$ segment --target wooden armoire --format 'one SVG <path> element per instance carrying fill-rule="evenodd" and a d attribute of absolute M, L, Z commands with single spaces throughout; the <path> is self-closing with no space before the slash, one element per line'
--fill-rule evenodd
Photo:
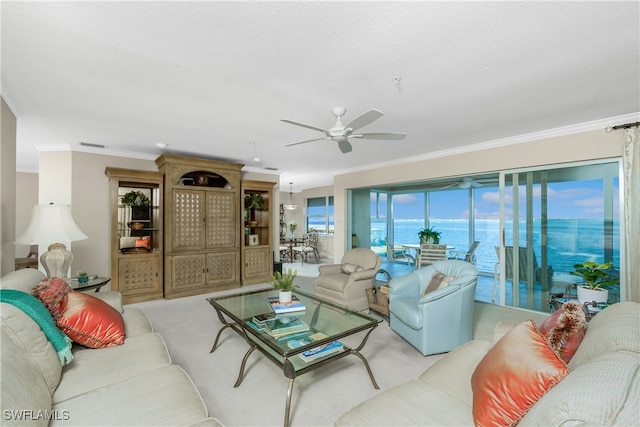
<path fill-rule="evenodd" d="M 155 160 L 159 170 L 164 176 L 164 298 L 173 298 L 239 287 L 241 283 L 241 192 L 240 171 L 243 165 L 221 161 L 173 155 L 163 155 Z"/>

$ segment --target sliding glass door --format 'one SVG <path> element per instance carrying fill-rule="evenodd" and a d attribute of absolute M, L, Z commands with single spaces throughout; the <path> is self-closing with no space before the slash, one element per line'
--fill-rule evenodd
<path fill-rule="evenodd" d="M 578 277 L 571 275 L 575 264 L 586 261 L 613 262 L 615 274 L 619 274 L 620 267 L 618 162 L 586 165 L 534 171 L 503 173 L 504 184 L 501 188 L 501 217 L 502 243 L 497 250 L 499 256 L 499 300 L 501 304 L 543 311 L 548 310 L 548 302 L 552 293 L 562 293 L 580 281 Z M 619 287 L 610 290 L 610 300 L 620 301 Z"/>

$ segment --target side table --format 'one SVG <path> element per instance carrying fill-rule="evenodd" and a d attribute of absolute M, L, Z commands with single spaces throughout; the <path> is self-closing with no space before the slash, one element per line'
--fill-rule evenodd
<path fill-rule="evenodd" d="M 578 301 L 577 295 L 566 293 L 568 294 L 551 294 L 549 304 L 551 312 L 553 312 L 561 308 L 564 303 L 570 301 Z M 603 309 L 612 304 L 612 302 L 608 301 L 605 303 L 599 303 L 595 302 L 585 302 L 583 305 L 583 310 L 585 314 L 586 321 L 590 321 L 593 317 Z"/>
<path fill-rule="evenodd" d="M 95 292 L 99 292 L 101 287 L 107 284 L 110 280 L 110 278 L 104 277 L 96 277 L 95 278 L 91 278 L 88 282 L 84 283 L 79 283 L 77 278 L 67 279 L 67 281 L 72 288 L 76 291 L 82 291 L 82 292 L 90 290 L 95 289 Z"/>

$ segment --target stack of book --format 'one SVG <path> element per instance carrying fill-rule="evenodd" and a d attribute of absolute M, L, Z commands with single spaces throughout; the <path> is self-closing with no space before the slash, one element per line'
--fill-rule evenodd
<path fill-rule="evenodd" d="M 267 298 L 275 314 L 290 313 L 303 311 L 307 310 L 306 309 L 305 305 L 300 301 L 296 295 L 293 295 L 291 302 L 284 303 L 280 302 L 277 296 Z"/>
<path fill-rule="evenodd" d="M 343 347 L 343 344 L 336 340 L 311 349 L 304 352 L 298 355 L 303 361 L 308 362 L 342 351 Z M 289 340 L 287 343 L 290 348 L 294 349 L 328 337 L 327 335 L 321 332 L 317 332 L 309 336 L 302 338 Z"/>
<path fill-rule="evenodd" d="M 292 335 L 306 332 L 310 329 L 308 324 L 296 316 L 283 316 L 279 317 L 277 316 L 272 320 L 268 320 L 264 322 L 264 331 L 276 339 L 285 338 Z"/>

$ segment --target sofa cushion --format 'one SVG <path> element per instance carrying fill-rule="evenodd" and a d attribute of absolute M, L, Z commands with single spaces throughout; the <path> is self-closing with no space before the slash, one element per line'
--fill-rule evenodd
<path fill-rule="evenodd" d="M 611 305 L 599 313 L 588 323 L 587 332 L 581 344 L 568 365 L 573 369 L 607 352 L 626 350 L 640 354 L 640 341 L 637 334 L 640 329 L 640 304 L 632 302 L 622 302 Z"/>
<path fill-rule="evenodd" d="M 3 318 L 0 339 L 0 351 L 2 378 L 0 385 L 0 405 L 3 426 L 47 426 L 48 422 L 46 418 L 37 416 L 41 411 L 50 410 L 52 405 L 51 393 L 39 366 L 34 363 L 35 359 L 31 357 L 26 357 L 23 341 L 12 332 L 9 333 Z M 5 309 L 10 305 L 2 304 L 3 316 Z M 55 364 L 60 365 L 54 352 Z"/>
<path fill-rule="evenodd" d="M 474 425 L 470 407 L 466 407 L 454 394 L 447 393 L 446 387 L 431 385 L 417 379 L 399 385 L 373 397 L 356 406 L 341 416 L 335 423 L 335 427 L 348 426 L 463 426 Z"/>
<path fill-rule="evenodd" d="M 621 351 L 614 353 L 605 353 L 578 367 L 540 399 L 521 420 L 519 426 L 537 426 L 586 425 L 596 426 L 615 425 L 636 426 L 640 425 L 640 399 L 638 398 L 640 389 L 640 358 L 636 353 Z"/>
<path fill-rule="evenodd" d="M 58 388 L 53 396 L 53 402 L 58 403 L 101 387 L 171 364 L 171 359 L 163 339 L 156 333 L 149 333 L 133 338 L 127 338 L 124 345 L 97 350 L 79 346 L 74 352 L 74 360 L 63 369 L 63 374 Z"/>
<path fill-rule="evenodd" d="M 30 359 L 32 364 L 36 368 L 48 387 L 50 395 L 52 395 L 59 383 L 62 370 L 62 366 L 58 357 L 56 351 L 38 324 L 30 317 L 18 308 L 10 304 L 2 303 L 0 310 L 3 333 L 12 338 L 14 345 L 18 347 L 17 353 L 21 358 Z M 2 358 L 3 368 L 5 367 L 5 362 Z M 6 371 L 2 369 L 3 377 Z M 4 341 L 1 346 L 4 347 Z M 12 366 L 8 364 L 6 366 Z"/>
<path fill-rule="evenodd" d="M 31 289 L 44 279 L 45 275 L 40 271 L 34 268 L 26 268 L 19 270 L 13 271 L 7 274 L 0 279 L 0 288 L 5 289 L 14 289 L 29 293 Z"/>
<path fill-rule="evenodd" d="M 191 380 L 181 368 L 175 365 L 171 365 L 142 373 L 106 386 L 96 388 L 76 397 L 53 405 L 53 410 L 67 410 L 74 420 L 79 420 L 83 426 L 112 426 L 117 425 L 140 426 L 186 426 L 200 422 L 207 417 L 207 409 Z M 69 421 L 52 420 L 50 426 L 67 426 Z"/>
<path fill-rule="evenodd" d="M 73 341 L 91 348 L 103 348 L 123 344 L 125 339 L 125 329 L 123 317 L 118 311 L 103 301 L 90 295 L 79 292 L 70 292 L 67 297 L 67 306 L 61 317 L 57 319 L 57 324 Z"/>
<path fill-rule="evenodd" d="M 540 332 L 545 336 L 551 348 L 558 352 L 564 361 L 568 363 L 576 352 L 585 335 L 585 316 L 582 305 L 576 301 L 568 301 L 559 309 L 546 318 L 539 327 Z"/>
<path fill-rule="evenodd" d="M 559 356 L 549 347 L 545 338 L 538 330 L 533 321 L 528 320 L 515 327 L 493 346 L 478 365 L 471 378 L 471 385 L 473 393 L 473 416 L 476 426 L 515 425 L 533 404 L 550 389 L 567 375 L 569 369 Z"/>

